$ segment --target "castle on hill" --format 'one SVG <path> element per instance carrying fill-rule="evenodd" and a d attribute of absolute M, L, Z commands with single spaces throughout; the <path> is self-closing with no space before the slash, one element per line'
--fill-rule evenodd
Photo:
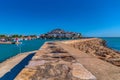
<path fill-rule="evenodd" d="M 53 29 L 53 30 L 44 34 L 42 34 L 41 33 L 40 38 L 45 39 L 76 39 L 81 38 L 81 33 L 73 32 L 65 31 L 61 29 L 57 28 L 58 29 Z"/>

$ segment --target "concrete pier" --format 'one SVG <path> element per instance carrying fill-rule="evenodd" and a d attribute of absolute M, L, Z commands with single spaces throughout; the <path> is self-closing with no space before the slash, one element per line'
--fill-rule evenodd
<path fill-rule="evenodd" d="M 33 53 L 36 53 L 38 51 L 32 51 L 30 52 L 22 53 L 15 56 L 9 59 L 8 59 L 5 61 L 1 63 L 0 64 L 0 79 L 6 74 L 12 70 L 10 69 L 12 69 L 17 65 L 25 58 L 29 55 Z M 4 80 L 4 79 L 3 78 L 3 80 Z"/>

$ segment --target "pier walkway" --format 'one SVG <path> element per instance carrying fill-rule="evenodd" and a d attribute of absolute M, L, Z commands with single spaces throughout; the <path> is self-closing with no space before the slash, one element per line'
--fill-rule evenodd
<path fill-rule="evenodd" d="M 0 80 L 7 80 L 7 79 L 11 80 L 13 79 L 9 79 L 12 78 L 17 77 L 14 75 L 17 75 L 22 69 L 23 68 L 25 67 L 34 54 L 35 53 L 38 51 L 32 51 L 30 52 L 22 53 L 15 56 L 7 60 L 2 63 L 0 63 Z M 10 77 L 11 76 L 13 77 Z"/>

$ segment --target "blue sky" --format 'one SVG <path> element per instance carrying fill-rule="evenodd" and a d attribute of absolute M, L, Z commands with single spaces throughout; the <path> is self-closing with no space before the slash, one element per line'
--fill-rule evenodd
<path fill-rule="evenodd" d="M 55 28 L 61 28 L 65 30 L 70 31 L 80 32 L 84 35 L 82 36 L 101 36 L 116 37 L 120 37 L 120 1 L 118 0 L 0 0 L 0 34 L 28 34 L 26 35 L 33 34 L 39 34 L 47 32 Z"/>

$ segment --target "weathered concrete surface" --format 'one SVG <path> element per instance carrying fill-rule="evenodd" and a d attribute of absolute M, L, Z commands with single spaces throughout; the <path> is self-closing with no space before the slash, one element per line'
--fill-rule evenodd
<path fill-rule="evenodd" d="M 18 62 L 20 62 L 27 56 L 32 53 L 38 52 L 36 51 L 32 51 L 30 52 L 23 53 L 16 55 L 16 56 L 9 59 L 1 63 L 0 64 L 0 78 L 4 76 L 2 75 L 4 75 L 8 72 L 14 67 L 18 64 L 20 63 Z"/>
<path fill-rule="evenodd" d="M 101 40 L 103 39 L 91 38 L 93 39 L 88 39 L 76 40 L 66 41 L 62 43 L 68 44 L 68 45 L 80 50 L 81 51 L 85 53 L 90 54 L 99 58 L 103 60 L 113 64 L 117 66 L 120 66 L 120 52 L 118 52 L 114 50 L 107 48 L 105 44 L 105 41 Z"/>
<path fill-rule="evenodd" d="M 100 43 L 103 41 L 99 39 L 93 38 L 94 39 L 81 40 L 77 40 L 73 41 L 75 40 L 70 41 L 66 41 L 64 44 L 64 42 L 60 43 L 57 43 L 64 48 L 66 50 L 72 55 L 77 58 L 78 62 L 79 62 L 88 70 L 96 76 L 97 80 L 120 80 L 120 67 L 115 66 L 110 63 L 109 63 L 104 60 L 99 59 L 99 58 L 98 56 L 94 56 L 94 55 L 90 53 L 86 53 L 82 51 L 77 47 L 82 46 L 84 45 L 82 44 L 81 45 L 77 42 L 81 42 L 81 43 L 83 42 L 85 46 L 86 44 L 84 42 L 88 41 L 92 41 L 93 45 L 92 43 L 91 46 L 94 45 L 98 44 L 99 46 L 99 43 L 102 47 L 104 45 Z M 119 56 L 119 54 L 110 49 L 106 48 L 108 49 L 106 50 L 110 52 L 111 51 L 113 52 L 108 54 L 110 54 L 114 57 L 113 55 L 117 56 Z M 112 53 L 113 53 L 115 54 L 112 55 Z M 75 46 L 78 45 L 80 46 Z M 104 48 L 106 49 L 105 46 Z M 100 40 L 100 42 L 98 41 Z M 75 45 L 73 44 L 77 44 Z M 72 44 L 72 48 L 71 46 Z"/>
<path fill-rule="evenodd" d="M 79 63 L 73 63 L 72 66 L 73 67 L 72 74 L 73 76 L 78 78 L 88 80 L 92 79 L 96 79 L 96 77 L 94 76 L 90 76 L 92 75 L 91 72 L 88 71 L 88 70 L 83 67 L 84 66 Z"/>
<path fill-rule="evenodd" d="M 90 72 L 86 69 L 78 62 L 77 62 L 76 58 L 72 56 L 69 52 L 65 50 L 60 46 L 59 46 L 55 43 L 47 43 L 45 44 L 44 44 L 42 48 L 39 51 L 33 58 L 29 63 L 28 66 L 26 66 L 16 78 L 15 80 L 96 80 L 96 77 Z"/>
<path fill-rule="evenodd" d="M 26 67 L 27 68 L 24 68 L 16 78 L 15 80 L 97 80 L 120 80 L 120 66 L 119 68 L 117 64 L 115 67 L 115 64 L 108 63 L 106 59 L 118 59 L 119 55 L 118 53 L 110 49 L 106 48 L 104 42 L 100 39 L 93 38 L 91 39 L 71 40 L 69 41 L 51 42 L 45 43 L 42 47 L 35 55 Z M 100 55 L 95 55 L 100 53 L 96 53 L 97 52 L 101 52 Z M 105 57 L 109 54 L 110 57 Z M 104 55 L 106 56 L 101 56 L 101 54 Z M 95 49 L 95 52 L 94 51 Z M 102 52 L 103 51 L 105 52 Z"/>

